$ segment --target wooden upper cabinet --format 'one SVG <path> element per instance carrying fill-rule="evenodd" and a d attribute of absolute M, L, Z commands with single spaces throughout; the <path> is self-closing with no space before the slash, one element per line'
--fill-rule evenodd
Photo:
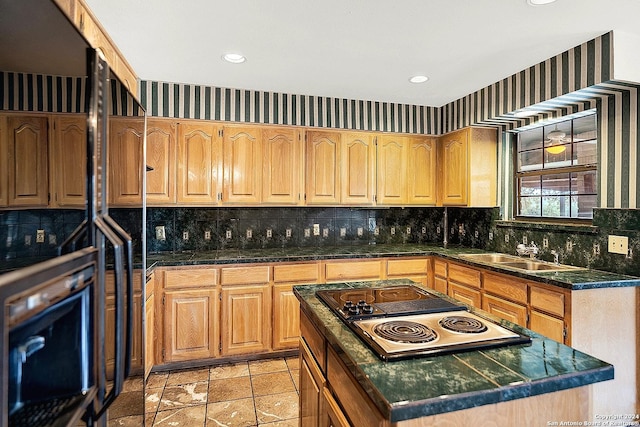
<path fill-rule="evenodd" d="M 374 134 L 361 132 L 348 132 L 342 134 L 340 163 L 341 167 L 341 203 L 349 205 L 371 205 L 374 203 L 375 181 L 375 165 L 376 155 Z"/>
<path fill-rule="evenodd" d="M 178 203 L 191 204 L 216 204 L 218 200 L 219 184 L 220 154 L 219 127 L 208 122 L 202 121 L 193 121 L 178 123 L 178 190 L 177 199 Z"/>
<path fill-rule="evenodd" d="M 442 182 L 441 180 L 442 202 L 443 205 L 466 205 L 467 203 L 468 151 L 468 133 L 465 129 L 445 135 L 441 140 L 441 148 Z"/>
<path fill-rule="evenodd" d="M 435 205 L 437 201 L 436 171 L 437 149 L 437 142 L 436 138 L 430 137 L 411 137 L 408 144 L 407 185 L 407 204 L 428 205 Z"/>
<path fill-rule="evenodd" d="M 143 163 L 144 133 L 144 121 L 137 117 L 129 118 L 111 118 L 108 149 L 109 163 L 108 169 L 110 179 L 108 191 L 110 202 L 115 206 L 141 205 L 143 200 L 143 176 L 145 167 Z"/>
<path fill-rule="evenodd" d="M 302 160 L 301 139 L 301 132 L 292 128 L 264 128 L 262 132 L 263 156 L 262 185 L 262 199 L 263 203 L 292 205 L 300 202 Z"/>
<path fill-rule="evenodd" d="M 146 164 L 154 169 L 146 172 L 146 195 L 148 204 L 152 205 L 165 204 L 176 204 L 176 140 L 177 134 L 176 123 L 171 121 L 152 119 L 148 119 L 147 124 L 147 133 Z"/>
<path fill-rule="evenodd" d="M 341 133 L 334 131 L 326 131 L 315 130 L 306 132 L 306 204 L 340 204 L 340 149 Z"/>
<path fill-rule="evenodd" d="M 49 197 L 48 188 L 48 121 L 46 116 L 9 116 L 7 120 L 8 170 L 8 206 L 47 206 Z"/>
<path fill-rule="evenodd" d="M 69 207 L 85 207 L 86 201 L 86 163 L 87 159 L 86 152 L 86 117 L 82 115 L 65 116 L 55 116 L 53 120 L 54 136 L 52 140 L 50 153 L 52 206 Z"/>
<path fill-rule="evenodd" d="M 439 205 L 454 205 L 478 207 L 492 207 L 497 205 L 497 130 L 490 128 L 476 128 L 470 127 L 447 134 L 439 138 L 439 157 L 440 200 Z"/>
<path fill-rule="evenodd" d="M 260 127 L 250 126 L 224 126 L 223 131 L 223 191 L 222 202 L 227 203 L 259 203 L 261 199 L 262 153 L 262 136 Z"/>
<path fill-rule="evenodd" d="M 385 134 L 379 138 L 378 147 L 377 172 L 377 204 L 403 205 L 407 203 L 407 171 L 406 169 L 409 138 L 405 136 Z"/>

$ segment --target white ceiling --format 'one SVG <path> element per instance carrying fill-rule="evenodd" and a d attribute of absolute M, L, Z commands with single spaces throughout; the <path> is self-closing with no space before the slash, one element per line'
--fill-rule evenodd
<path fill-rule="evenodd" d="M 441 106 L 493 83 L 611 30 L 640 34 L 640 0 L 559 0 L 547 6 L 529 6 L 526 0 L 230 0 L 87 0 L 88 4 L 141 79 L 297 94 L 404 103 L 431 106 Z M 244 65 L 222 62 L 221 56 L 228 52 L 240 52 L 248 58 Z M 420 73 L 429 76 L 428 83 L 410 84 L 409 76 Z"/>

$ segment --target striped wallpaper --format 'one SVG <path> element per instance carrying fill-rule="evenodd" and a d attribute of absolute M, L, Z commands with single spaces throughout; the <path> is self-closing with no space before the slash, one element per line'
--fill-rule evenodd
<path fill-rule="evenodd" d="M 142 81 L 140 97 L 142 104 L 151 116 L 257 123 L 348 129 L 426 134 L 440 134 L 440 112 L 438 107 L 432 107 L 362 100 L 355 100 L 237 89 L 151 81 Z"/>

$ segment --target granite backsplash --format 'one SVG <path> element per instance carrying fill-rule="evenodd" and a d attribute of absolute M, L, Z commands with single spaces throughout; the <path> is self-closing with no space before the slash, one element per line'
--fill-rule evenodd
<path fill-rule="evenodd" d="M 415 244 L 442 245 L 444 238 L 445 207 L 413 208 L 271 207 L 241 208 L 147 208 L 147 248 L 150 253 L 272 248 L 321 247 L 386 244 Z M 558 252 L 561 263 L 638 276 L 640 272 L 640 210 L 620 209 L 595 209 L 592 225 L 575 226 L 547 223 L 500 220 L 499 208 L 448 208 L 447 213 L 448 244 L 515 254 L 516 244 L 534 241 L 539 248 L 538 258 L 553 261 L 552 249 Z M 84 212 L 76 210 L 39 210 L 0 211 L 0 260 L 30 259 L 39 260 L 56 255 L 56 246 L 66 238 L 84 218 Z M 112 209 L 110 215 L 131 232 L 136 250 L 141 250 L 142 222 L 140 209 Z M 607 248 L 609 234 L 628 236 L 630 253 L 626 255 L 608 253 Z M 37 229 L 45 229 L 45 243 L 36 243 Z M 164 240 L 156 237 L 156 227 L 164 227 Z"/>

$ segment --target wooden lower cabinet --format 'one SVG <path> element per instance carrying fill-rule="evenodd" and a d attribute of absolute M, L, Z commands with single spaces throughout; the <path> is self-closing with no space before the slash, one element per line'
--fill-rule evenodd
<path fill-rule="evenodd" d="M 449 296 L 468 305 L 480 308 L 481 306 L 481 300 L 482 298 L 480 290 L 469 287 L 453 282 L 449 281 L 448 286 Z"/>
<path fill-rule="evenodd" d="M 489 294 L 485 294 L 482 305 L 482 309 L 494 315 L 527 328 L 527 309 L 526 305 L 517 304 L 512 302 Z"/>
<path fill-rule="evenodd" d="M 326 381 L 323 373 L 317 364 L 309 348 L 303 339 L 299 339 L 300 351 L 300 376 L 299 381 L 300 385 L 299 394 L 299 423 L 301 427 L 319 427 L 324 406 L 322 393 L 325 387 Z"/>
<path fill-rule="evenodd" d="M 221 322 L 224 326 L 221 339 L 221 355 L 225 356 L 255 352 L 266 351 L 270 349 L 271 316 L 270 289 L 269 284 L 261 285 L 236 286 L 222 287 Z"/>
<path fill-rule="evenodd" d="M 565 342 L 565 327 L 564 320 L 536 310 L 531 310 L 530 317 L 529 328 L 541 334 L 559 342 Z"/>
<path fill-rule="evenodd" d="M 326 386 L 322 392 L 324 411 L 324 419 L 321 425 L 324 427 L 350 427 L 351 425 L 331 393 L 331 392 Z"/>
<path fill-rule="evenodd" d="M 217 289 L 188 289 L 190 290 L 164 291 L 165 300 L 164 327 L 164 362 L 172 362 L 216 357 L 218 353 L 218 327 L 219 323 L 217 319 L 218 293 Z"/>

